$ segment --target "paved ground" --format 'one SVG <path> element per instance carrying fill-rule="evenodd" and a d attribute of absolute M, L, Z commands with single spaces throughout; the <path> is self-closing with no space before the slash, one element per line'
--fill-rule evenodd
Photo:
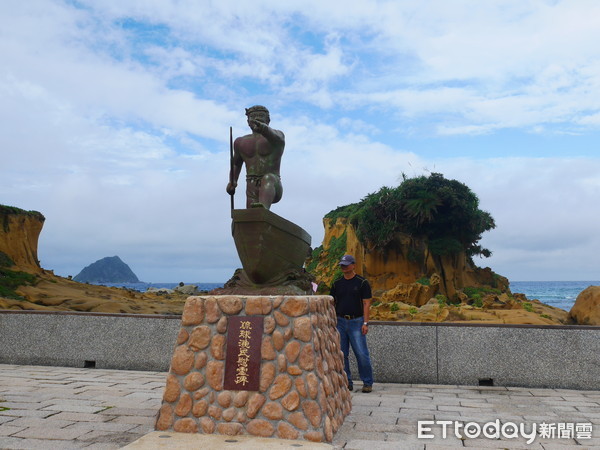
<path fill-rule="evenodd" d="M 336 435 L 333 447 L 348 449 L 418 449 L 427 450 L 463 447 L 482 448 L 537 449 L 600 448 L 600 391 L 423 385 L 376 384 L 372 393 L 353 392 L 353 411 Z M 191 446 L 189 440 L 176 446 L 176 436 L 163 433 L 151 435 L 155 441 L 144 440 L 143 436 L 151 432 L 164 385 L 165 373 L 53 367 L 0 365 L 0 449 L 117 449 L 133 443 L 130 448 L 250 448 L 249 441 L 241 439 L 237 442 L 207 440 Z M 528 435 L 536 425 L 538 434 L 530 445 L 524 436 L 509 438 L 505 434 L 514 434 L 511 423 L 522 426 Z M 423 424 L 421 434 L 434 436 L 428 439 L 418 438 L 418 420 L 424 420 L 436 423 Z M 299 448 L 299 443 L 281 443 L 280 448 Z M 485 438 L 483 430 L 489 435 L 499 434 L 496 438 Z M 466 424 L 471 437 L 466 437 L 463 428 Z M 301 448 L 311 448 L 308 443 L 302 442 Z M 447 432 L 446 439 L 442 437 L 444 426 Z M 454 429 L 458 423 L 459 428 L 457 437 Z M 543 430 L 547 436 L 539 436 Z"/>

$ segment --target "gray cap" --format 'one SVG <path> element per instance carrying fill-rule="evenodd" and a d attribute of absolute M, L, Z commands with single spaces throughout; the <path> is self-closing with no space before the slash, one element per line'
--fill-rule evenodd
<path fill-rule="evenodd" d="M 339 263 L 341 265 L 342 265 L 346 266 L 351 264 L 355 264 L 355 258 L 351 255 L 344 255 L 341 259 Z"/>

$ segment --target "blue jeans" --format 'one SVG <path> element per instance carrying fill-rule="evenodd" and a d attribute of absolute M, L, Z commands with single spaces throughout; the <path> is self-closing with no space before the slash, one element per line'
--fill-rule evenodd
<path fill-rule="evenodd" d="M 371 362 L 367 345 L 366 336 L 362 334 L 363 317 L 352 319 L 345 319 L 341 317 L 337 317 L 337 326 L 340 336 L 341 349 L 344 355 L 344 368 L 347 375 L 349 387 L 353 385 L 349 361 L 349 346 L 351 346 L 356 358 L 360 378 L 365 385 L 369 386 L 373 385 L 373 379 Z"/>

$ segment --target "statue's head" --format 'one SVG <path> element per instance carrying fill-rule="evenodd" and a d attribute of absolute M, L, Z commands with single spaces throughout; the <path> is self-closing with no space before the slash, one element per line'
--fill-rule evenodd
<path fill-rule="evenodd" d="M 246 115 L 249 119 L 252 118 L 264 123 L 269 124 L 270 122 L 270 115 L 268 109 L 265 107 L 260 105 L 256 105 L 245 109 Z"/>

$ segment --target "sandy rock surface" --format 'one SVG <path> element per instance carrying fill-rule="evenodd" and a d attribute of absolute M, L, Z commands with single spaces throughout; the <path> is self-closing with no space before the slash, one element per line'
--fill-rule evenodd
<path fill-rule="evenodd" d="M 48 271 L 37 275 L 38 281 L 35 286 L 21 286 L 15 291 L 26 300 L 20 300 L 0 298 L 0 309 L 17 310 L 72 311 L 114 313 L 161 314 L 181 314 L 187 295 L 175 293 L 170 295 L 164 295 L 141 292 L 119 288 L 107 287 L 75 282 L 55 275 Z"/>
<path fill-rule="evenodd" d="M 34 286 L 22 286 L 16 292 L 26 299 L 20 300 L 0 298 L 0 309 L 16 310 L 77 311 L 111 313 L 156 314 L 182 314 L 184 305 L 188 295 L 176 292 L 169 294 L 145 293 L 124 289 L 79 283 L 54 275 L 47 270 L 38 276 L 38 283 Z M 447 304 L 433 298 L 421 306 L 404 303 L 393 295 L 384 295 L 375 298 L 371 310 L 371 320 L 427 322 L 467 322 L 509 324 L 558 325 L 572 323 L 568 312 L 543 304 L 536 300 L 528 300 L 520 294 L 510 297 L 503 295 L 485 297 L 480 307 L 463 303 L 457 305 Z M 587 302 L 586 316 L 577 315 L 579 323 L 592 324 L 580 320 L 594 320 L 592 303 Z M 600 287 L 595 288 L 600 294 Z M 596 313 L 600 307 L 596 306 Z"/>
<path fill-rule="evenodd" d="M 590 286 L 579 294 L 574 304 L 569 313 L 569 315 L 575 323 L 583 325 L 600 325 L 600 286 Z"/>

